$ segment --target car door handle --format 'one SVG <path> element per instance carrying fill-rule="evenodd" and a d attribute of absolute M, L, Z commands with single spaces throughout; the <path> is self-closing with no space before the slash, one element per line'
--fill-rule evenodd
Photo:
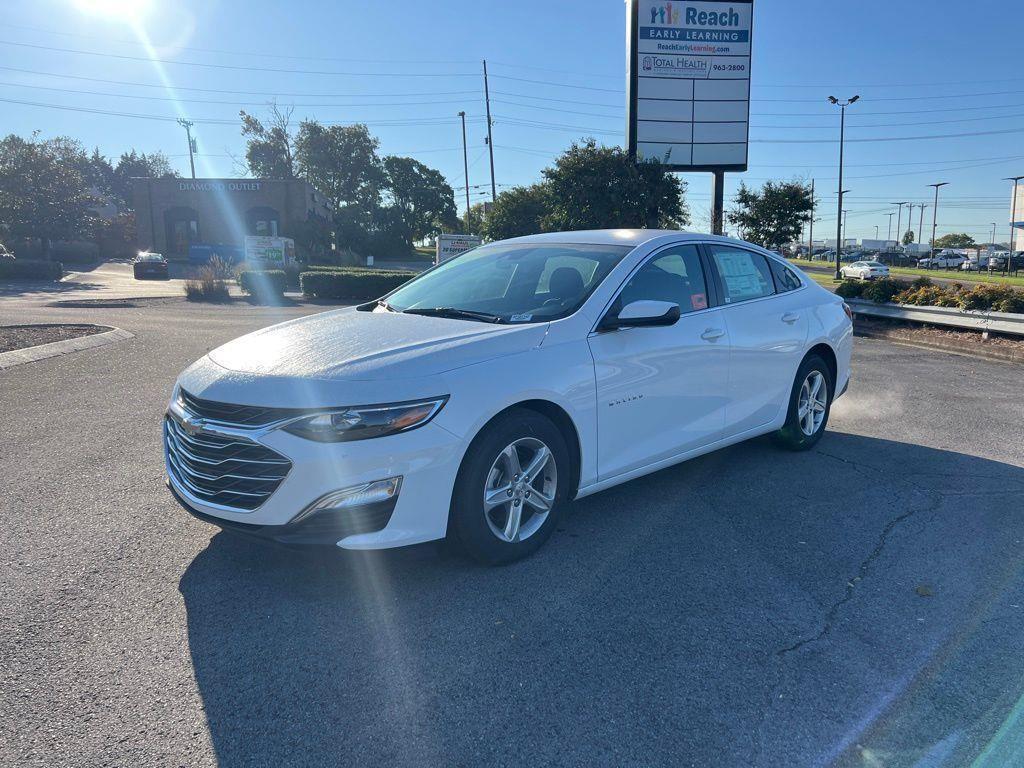
<path fill-rule="evenodd" d="M 791 312 L 782 315 L 782 321 L 788 324 L 791 324 L 795 322 L 799 319 L 799 314 Z"/>
<path fill-rule="evenodd" d="M 717 328 L 707 328 L 701 335 L 701 339 L 708 341 L 714 341 L 725 335 L 725 330 Z"/>

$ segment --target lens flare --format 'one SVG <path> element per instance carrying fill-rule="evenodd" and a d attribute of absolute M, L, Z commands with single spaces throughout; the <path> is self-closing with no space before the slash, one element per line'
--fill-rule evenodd
<path fill-rule="evenodd" d="M 152 0 L 74 0 L 75 6 L 84 13 L 114 19 L 129 21 L 135 21 L 143 17 L 149 9 Z"/>

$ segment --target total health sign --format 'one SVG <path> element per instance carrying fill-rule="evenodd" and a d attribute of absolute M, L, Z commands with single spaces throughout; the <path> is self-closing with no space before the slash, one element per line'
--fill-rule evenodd
<path fill-rule="evenodd" d="M 639 160 L 656 160 L 678 171 L 747 171 L 753 0 L 629 0 L 628 5 L 628 149 Z"/>

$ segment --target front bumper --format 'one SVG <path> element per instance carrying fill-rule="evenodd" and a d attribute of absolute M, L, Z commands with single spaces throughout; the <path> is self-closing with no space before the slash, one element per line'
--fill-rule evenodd
<path fill-rule="evenodd" d="M 167 480 L 170 490 L 191 515 L 221 527 L 290 544 L 331 543 L 346 549 L 377 549 L 411 545 L 443 538 L 446 534 L 451 495 L 464 450 L 461 440 L 433 422 L 417 429 L 385 437 L 341 443 L 316 443 L 279 430 L 249 437 L 291 460 L 292 467 L 285 478 L 261 505 L 250 511 L 204 502 L 179 483 L 167 462 Z M 396 497 L 384 503 L 314 514 L 298 523 L 291 522 L 312 503 L 332 491 L 401 475 L 402 485 Z"/>
<path fill-rule="evenodd" d="M 200 512 L 175 489 L 169 475 L 167 485 L 176 501 L 190 514 L 200 520 L 216 525 L 222 529 L 291 546 L 335 546 L 343 539 L 358 534 L 377 533 L 387 527 L 397 503 L 397 497 L 384 502 L 338 510 L 331 510 L 311 515 L 298 522 L 281 525 L 263 525 L 236 522 Z"/>

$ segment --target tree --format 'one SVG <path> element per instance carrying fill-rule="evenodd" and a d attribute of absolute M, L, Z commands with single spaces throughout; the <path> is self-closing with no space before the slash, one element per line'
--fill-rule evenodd
<path fill-rule="evenodd" d="M 369 211 L 378 206 L 385 179 L 383 164 L 377 154 L 378 140 L 371 135 L 365 125 L 325 126 L 315 121 L 302 121 L 295 142 L 296 172 L 326 194 L 340 207 L 355 205 Z"/>
<path fill-rule="evenodd" d="M 951 233 L 946 235 L 939 237 L 934 241 L 934 248 L 938 249 L 949 248 L 947 249 L 974 248 L 976 244 L 972 236 L 965 233 Z"/>
<path fill-rule="evenodd" d="M 441 173 L 411 158 L 395 156 L 388 156 L 383 159 L 386 196 L 396 212 L 395 222 L 401 226 L 409 243 L 451 227 L 458 226 L 457 213 L 454 200 L 454 192 Z"/>
<path fill-rule="evenodd" d="M 269 118 L 264 122 L 242 110 L 240 114 L 242 122 L 242 135 L 247 138 L 246 153 L 246 161 L 250 171 L 255 177 L 274 179 L 296 179 L 295 140 L 290 127 L 292 108 L 281 111 L 275 103 L 271 103 Z"/>
<path fill-rule="evenodd" d="M 580 144 L 574 143 L 548 168 L 543 171 L 547 192 L 547 212 L 542 219 L 542 228 L 549 231 L 602 228 L 655 227 L 675 228 L 689 223 L 689 213 L 684 200 L 685 185 L 657 162 L 636 163 L 619 147 L 599 147 L 594 139 L 589 139 Z"/>
<path fill-rule="evenodd" d="M 12 134 L 0 141 L 0 228 L 6 236 L 14 238 L 39 238 L 48 252 L 51 240 L 67 240 L 91 236 L 96 220 L 93 208 L 97 202 L 84 171 L 89 167 L 89 159 L 79 143 L 65 137 L 41 140 L 35 134 L 27 140 Z"/>
<path fill-rule="evenodd" d="M 172 168 L 169 159 L 160 151 L 147 154 L 133 149 L 128 152 L 122 153 L 111 175 L 109 193 L 113 201 L 122 208 L 130 211 L 134 210 L 132 195 L 132 178 L 168 178 L 177 177 L 178 173 Z"/>
<path fill-rule="evenodd" d="M 813 212 L 813 204 L 809 187 L 798 181 L 784 182 L 767 181 L 759 192 L 752 190 L 742 183 L 734 199 L 735 208 L 728 213 L 728 222 L 740 228 L 745 239 L 768 248 L 777 248 L 798 238 L 804 224 L 808 222 Z"/>
<path fill-rule="evenodd" d="M 549 189 L 545 184 L 535 184 L 530 186 L 517 186 L 503 192 L 498 195 L 481 227 L 480 223 L 483 205 L 479 213 L 475 209 L 473 219 L 475 228 L 490 240 L 496 240 L 532 234 L 542 231 L 542 219 L 550 210 Z"/>
<path fill-rule="evenodd" d="M 908 229 L 905 233 L 902 239 L 902 244 L 907 245 L 911 244 L 915 242 L 915 237 L 914 233 L 912 229 Z"/>

